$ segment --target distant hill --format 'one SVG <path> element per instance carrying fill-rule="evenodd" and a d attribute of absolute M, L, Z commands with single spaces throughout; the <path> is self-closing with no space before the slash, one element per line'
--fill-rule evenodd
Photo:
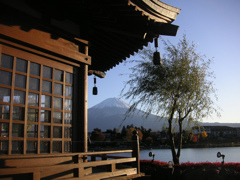
<path fill-rule="evenodd" d="M 240 127 L 240 123 L 221 123 L 217 122 L 211 123 L 205 122 L 200 124 L 203 126 L 223 126 L 236 127 Z"/>
<path fill-rule="evenodd" d="M 108 129 L 112 129 L 117 128 L 121 129 L 124 125 L 125 126 L 133 124 L 135 126 L 140 127 L 142 126 L 147 129 L 152 129 L 152 131 L 161 131 L 163 126 L 167 126 L 167 122 L 166 119 L 162 120 L 159 123 L 159 117 L 151 114 L 147 119 L 143 118 L 143 114 L 140 110 L 131 117 L 129 117 L 125 120 L 124 121 L 126 111 L 129 109 L 130 105 L 123 101 L 117 98 L 108 98 L 100 103 L 88 109 L 88 131 L 91 132 L 94 128 L 98 128 L 102 130 L 102 131 L 106 131 Z M 201 125 L 206 126 L 221 126 L 240 127 L 240 123 L 201 123 Z"/>

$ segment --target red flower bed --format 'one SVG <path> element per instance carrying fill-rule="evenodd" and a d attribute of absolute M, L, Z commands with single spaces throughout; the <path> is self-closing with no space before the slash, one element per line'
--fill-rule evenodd
<path fill-rule="evenodd" d="M 153 180 L 154 179 L 177 179 L 192 180 L 190 179 L 199 180 L 211 180 L 219 179 L 222 180 L 236 180 L 234 179 L 239 180 L 240 178 L 240 163 L 226 163 L 222 165 L 221 163 L 212 163 L 208 162 L 194 163 L 186 162 L 188 163 L 182 163 L 179 165 L 174 165 L 174 170 L 168 168 L 168 163 L 166 162 L 156 161 L 152 162 L 151 160 L 141 160 L 141 172 L 143 172 L 147 175 L 151 175 Z"/>

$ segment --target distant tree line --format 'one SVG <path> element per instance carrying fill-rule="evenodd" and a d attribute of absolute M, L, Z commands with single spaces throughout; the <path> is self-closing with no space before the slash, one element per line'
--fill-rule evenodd
<path fill-rule="evenodd" d="M 104 132 L 99 128 L 95 128 L 89 135 L 89 148 L 96 150 L 101 150 L 101 148 L 105 148 L 127 149 L 131 146 L 132 132 L 137 129 L 138 132 L 140 143 L 141 148 L 170 148 L 170 143 L 169 137 L 168 128 L 162 129 L 162 131 L 153 132 L 151 129 L 147 129 L 142 126 L 141 127 L 137 127 L 133 125 L 128 125 L 124 126 L 120 130 L 116 128 L 112 129 L 113 130 L 109 129 Z M 202 131 L 201 133 L 197 134 L 194 133 L 195 128 L 187 130 L 183 130 L 182 139 L 182 145 L 185 147 L 212 147 L 220 145 L 227 146 L 232 143 L 234 146 L 239 144 L 240 142 L 239 138 L 235 135 L 230 136 L 221 136 L 221 133 L 217 138 L 211 134 L 207 134 L 206 131 Z M 179 133 L 177 131 L 173 134 L 176 145 L 178 144 Z"/>
<path fill-rule="evenodd" d="M 89 147 L 92 148 L 100 148 L 113 147 L 122 148 L 127 147 L 131 144 L 132 134 L 133 131 L 136 130 L 138 131 L 140 146 L 145 148 L 154 147 L 169 148 L 170 144 L 168 136 L 168 128 L 166 128 L 161 131 L 153 132 L 152 129 L 147 129 L 142 126 L 141 127 L 137 127 L 132 124 L 131 125 L 123 126 L 121 130 L 119 130 L 116 128 L 112 129 L 108 129 L 104 132 L 100 129 L 99 128 L 95 128 L 91 133 L 89 137 Z M 197 137 L 193 135 L 191 131 L 183 131 L 183 145 L 204 142 L 207 140 L 207 136 L 206 132 L 202 135 Z M 178 143 L 178 133 L 177 131 L 174 135 L 176 143 Z"/>

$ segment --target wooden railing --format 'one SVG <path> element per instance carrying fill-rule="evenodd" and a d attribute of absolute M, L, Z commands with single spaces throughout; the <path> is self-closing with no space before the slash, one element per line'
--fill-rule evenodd
<path fill-rule="evenodd" d="M 121 167 L 121 164 L 126 163 L 132 163 L 136 161 L 136 157 L 130 157 L 112 156 L 109 154 L 126 153 L 131 153 L 133 150 L 124 150 L 120 151 L 110 151 L 96 152 L 80 153 L 60 154 L 48 155 L 50 154 L 42 155 L 22 155 L 0 156 L 1 169 L 0 170 L 0 178 L 11 175 L 26 174 L 32 174 L 32 179 L 37 180 L 44 179 L 65 178 L 88 179 L 100 179 L 113 177 L 120 176 L 131 176 L 135 175 L 136 177 L 142 175 L 137 173 L 137 167 L 133 167 L 125 165 Z M 86 157 L 90 157 L 92 159 L 84 163 Z M 103 160 L 96 160 L 95 157 L 101 157 Z M 119 164 L 119 170 L 117 167 Z"/>
<path fill-rule="evenodd" d="M 132 178 L 143 176 L 140 172 L 139 153 L 139 147 L 137 139 L 133 139 L 132 150 L 105 151 L 99 152 L 74 153 L 58 154 L 25 155 L 16 155 L 0 156 L 0 178 L 13 177 L 18 177 L 25 175 L 29 178 L 23 178 L 26 179 L 31 179 L 35 180 L 46 179 L 63 179 L 61 178 L 70 179 L 82 179 L 86 180 L 89 179 L 94 180 L 111 178 L 121 176 L 121 179 L 134 179 Z M 121 156 L 115 155 L 121 153 L 132 153 L 132 157 Z M 95 159 L 100 156 L 100 160 Z"/>

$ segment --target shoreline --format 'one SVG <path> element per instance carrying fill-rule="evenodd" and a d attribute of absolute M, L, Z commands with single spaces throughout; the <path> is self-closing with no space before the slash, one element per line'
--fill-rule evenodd
<path fill-rule="evenodd" d="M 240 147 L 240 143 L 214 143 L 216 144 L 210 143 L 206 144 L 200 143 L 196 144 L 192 144 L 182 145 L 182 149 L 193 148 L 214 148 L 231 147 Z M 112 147 L 108 146 L 110 147 L 103 147 L 93 148 L 89 148 L 90 151 L 100 151 L 117 150 L 121 150 L 132 149 L 128 147 Z M 150 146 L 148 147 L 144 146 L 140 146 L 140 150 L 155 149 L 171 149 L 170 146 Z"/>
<path fill-rule="evenodd" d="M 229 143 L 224 143 L 214 144 L 210 143 L 212 144 L 194 144 L 182 145 L 182 149 L 193 148 L 215 148 L 230 147 L 240 147 L 240 143 L 233 143 L 235 144 Z M 169 147 L 157 147 L 151 146 L 153 147 L 140 147 L 140 149 L 150 149 L 148 148 L 153 149 L 172 149 Z"/>
<path fill-rule="evenodd" d="M 236 143 L 230 142 L 232 143 L 210 143 L 204 144 L 206 143 L 196 144 L 191 144 L 183 145 L 182 148 L 211 148 L 226 147 L 239 147 L 240 145 L 240 143 Z"/>

